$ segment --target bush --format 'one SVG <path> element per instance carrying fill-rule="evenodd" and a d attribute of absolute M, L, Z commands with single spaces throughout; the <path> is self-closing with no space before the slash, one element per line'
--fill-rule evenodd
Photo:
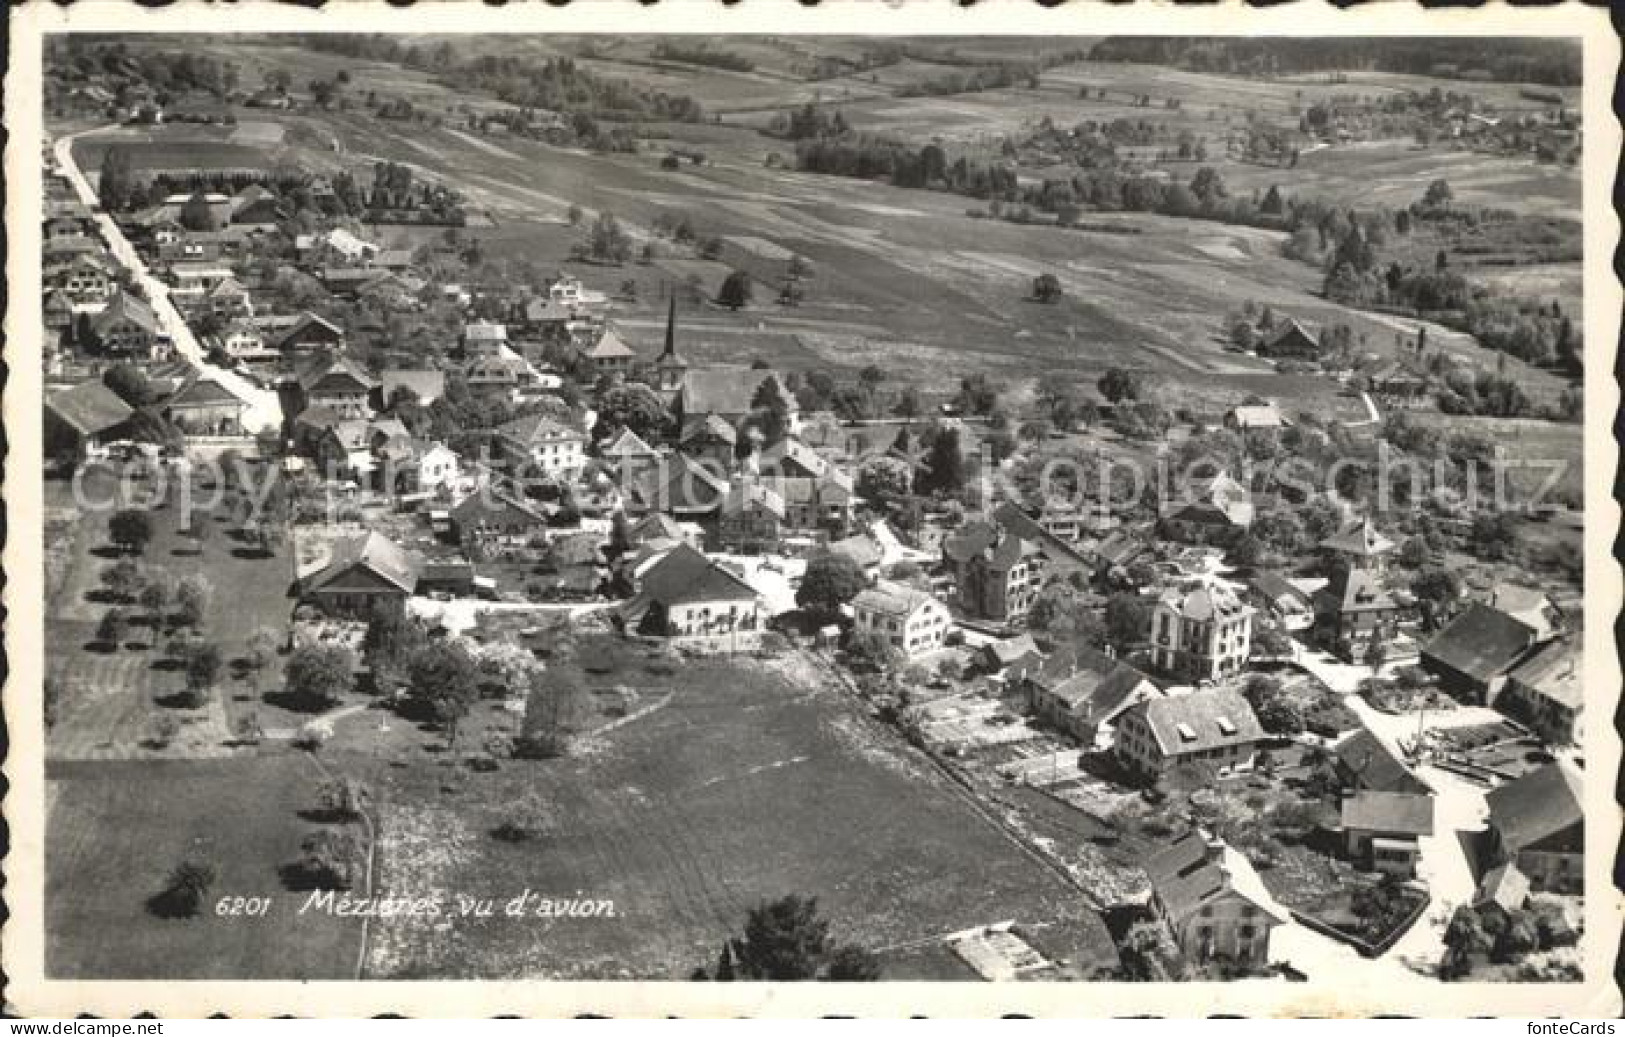
<path fill-rule="evenodd" d="M 505 820 L 491 830 L 490 834 L 494 839 L 512 844 L 518 844 L 529 840 L 533 834 L 529 829 L 510 820 Z"/>
<path fill-rule="evenodd" d="M 340 829 L 321 829 L 311 833 L 301 842 L 301 858 L 283 869 L 285 882 L 293 889 L 330 889 L 343 891 L 353 888 L 361 877 L 365 864 L 360 844 L 350 832 Z"/>
<path fill-rule="evenodd" d="M 205 862 L 189 859 L 181 862 L 169 875 L 163 888 L 147 900 L 147 907 L 153 914 L 166 918 L 183 918 L 196 916 L 216 876 L 213 866 Z"/>

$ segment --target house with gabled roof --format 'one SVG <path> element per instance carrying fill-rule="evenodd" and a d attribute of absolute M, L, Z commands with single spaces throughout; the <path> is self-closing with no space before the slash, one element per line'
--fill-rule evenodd
<path fill-rule="evenodd" d="M 778 545 L 786 520 L 785 501 L 774 486 L 766 481 L 754 479 L 739 479 L 731 482 L 722 502 L 718 517 L 717 531 L 719 543 L 727 549 L 747 553 L 756 553 Z"/>
<path fill-rule="evenodd" d="M 670 451 L 658 464 L 629 481 L 625 504 L 629 514 L 642 515 L 652 511 L 666 512 L 681 520 L 700 521 L 716 515 L 728 493 L 729 481 L 683 453 Z"/>
<path fill-rule="evenodd" d="M 630 373 L 638 355 L 620 337 L 613 328 L 606 327 L 595 343 L 583 354 L 583 358 L 595 377 L 623 375 Z"/>
<path fill-rule="evenodd" d="M 449 516 L 453 534 L 466 548 L 487 553 L 500 548 L 524 547 L 547 535 L 547 520 L 542 511 L 523 499 L 487 486 L 471 494 L 451 509 Z"/>
<path fill-rule="evenodd" d="M 1131 707 L 1164 695 L 1163 690 L 1145 674 L 1130 664 L 1093 649 L 1072 652 L 1070 674 L 1058 679 L 1024 681 L 1029 707 L 1034 716 L 1051 728 L 1065 732 L 1087 748 L 1109 749 L 1115 737 L 1115 725 L 1119 717 Z"/>
<path fill-rule="evenodd" d="M 1500 692 L 1509 673 L 1538 640 L 1536 630 L 1513 616 L 1480 602 L 1471 602 L 1421 650 L 1421 665 L 1437 677 L 1441 689 L 1469 702 L 1488 703 Z"/>
<path fill-rule="evenodd" d="M 1189 543 L 1221 544 L 1248 530 L 1256 513 L 1251 492 L 1225 472 L 1219 472 L 1209 477 L 1189 479 L 1182 487 L 1175 489 L 1173 497 L 1162 504 L 1159 515 L 1161 527 L 1170 537 Z"/>
<path fill-rule="evenodd" d="M 943 563 L 953 582 L 958 605 L 971 617 L 1002 622 L 1025 615 L 1042 583 L 1044 555 L 1038 542 L 1023 538 L 991 519 L 970 520 L 942 542 Z"/>
<path fill-rule="evenodd" d="M 1367 569 L 1338 567 L 1327 584 L 1312 596 L 1315 619 L 1315 636 L 1320 644 L 1350 663 L 1363 661 L 1373 641 L 1389 644 L 1396 635 L 1402 607 L 1385 588 L 1377 573 Z"/>
<path fill-rule="evenodd" d="M 1333 748 L 1335 772 L 1345 789 L 1400 793 L 1431 794 L 1433 790 L 1413 772 L 1399 756 L 1370 729 L 1361 727 L 1342 738 Z"/>
<path fill-rule="evenodd" d="M 1322 350 L 1319 340 L 1296 319 L 1289 317 L 1274 327 L 1256 349 L 1259 356 L 1274 359 L 1317 360 L 1321 357 Z"/>
<path fill-rule="evenodd" d="M 707 463 L 720 473 L 733 469 L 738 435 L 736 428 L 720 416 L 708 413 L 683 421 L 679 426 L 678 447 L 683 453 Z"/>
<path fill-rule="evenodd" d="M 243 432 L 242 418 L 249 405 L 213 377 L 194 373 L 178 390 L 162 403 L 162 415 L 182 433 L 197 435 L 235 435 Z"/>
<path fill-rule="evenodd" d="M 1419 838 L 1433 835 L 1434 815 L 1434 799 L 1431 793 L 1378 791 L 1361 789 L 1344 798 L 1340 808 L 1341 824 L 1348 856 L 1370 870 L 1405 878 L 1414 878 L 1420 853 Z"/>
<path fill-rule="evenodd" d="M 579 430 L 543 413 L 532 413 L 498 426 L 495 443 L 499 452 L 517 472 L 522 469 L 528 474 L 553 479 L 571 476 L 582 469 L 585 458 L 586 435 Z"/>
<path fill-rule="evenodd" d="M 610 441 L 599 448 L 598 455 L 622 479 L 630 478 L 658 464 L 662 455 L 629 428 L 622 428 Z"/>
<path fill-rule="evenodd" d="M 927 591 L 888 580 L 882 580 L 860 592 L 852 601 L 854 632 L 868 634 L 882 639 L 893 646 L 904 658 L 911 658 L 940 649 L 953 622 L 946 606 Z"/>
<path fill-rule="evenodd" d="M 127 437 L 134 409 L 97 379 L 89 379 L 73 386 L 46 393 L 43 403 L 43 452 L 47 457 L 78 462 L 110 443 Z"/>
<path fill-rule="evenodd" d="M 1581 776 L 1573 766 L 1562 761 L 1550 763 L 1489 791 L 1486 800 L 1489 810 L 1490 845 L 1488 858 L 1493 864 L 1513 863 L 1529 880 L 1531 889 L 1574 894 L 1584 890 L 1585 817 Z"/>
<path fill-rule="evenodd" d="M 344 330 L 334 323 L 319 315 L 307 311 L 285 330 L 276 343 L 276 348 L 285 353 L 309 352 L 319 350 L 337 351 L 342 348 L 345 338 Z"/>
<path fill-rule="evenodd" d="M 112 296 L 106 307 L 91 319 L 91 332 L 102 351 L 111 356 L 153 360 L 161 359 L 158 348 L 160 329 L 156 315 L 146 302 L 127 292 L 119 291 Z"/>
<path fill-rule="evenodd" d="M 623 631 L 637 635 L 680 639 L 719 651 L 754 649 L 768 617 L 763 597 L 744 579 L 685 543 L 676 545 L 638 575 L 636 593 L 614 611 L 615 622 Z"/>
<path fill-rule="evenodd" d="M 300 580 L 301 598 L 316 604 L 329 614 L 359 617 L 368 616 L 376 602 L 403 602 L 415 592 L 421 560 L 377 531 L 339 540 L 332 546 L 328 563 Z"/>
<path fill-rule="evenodd" d="M 1583 736 L 1584 690 L 1581 679 L 1582 645 L 1578 637 L 1551 640 L 1537 647 L 1509 672 L 1507 682 L 1491 705 L 1530 727 L 1549 744 L 1561 746 L 1580 743 Z"/>
<path fill-rule="evenodd" d="M 370 396 L 376 387 L 377 382 L 356 363 L 341 354 L 314 357 L 302 366 L 296 380 L 299 410 L 314 407 L 325 407 L 346 418 L 367 418 L 371 416 Z"/>
<path fill-rule="evenodd" d="M 1143 779 L 1154 780 L 1185 764 L 1196 764 L 1223 773 L 1251 765 L 1257 744 L 1266 737 L 1249 703 L 1237 692 L 1226 687 L 1167 697 L 1148 699 L 1128 708 L 1119 717 L 1113 751 L 1120 764 Z"/>
<path fill-rule="evenodd" d="M 1224 414 L 1223 423 L 1226 428 L 1243 433 L 1253 432 L 1272 433 L 1278 432 L 1289 424 L 1285 417 L 1277 406 L 1272 403 L 1260 404 L 1240 405 L 1233 407 Z"/>
<path fill-rule="evenodd" d="M 1185 957 L 1197 965 L 1218 961 L 1257 966 L 1270 963 L 1269 943 L 1273 929 L 1290 921 L 1290 914 L 1271 896 L 1247 858 L 1233 848 L 1194 829 L 1148 859 L 1144 865 L 1151 887 L 1150 909 L 1153 917 L 1166 924 Z"/>
<path fill-rule="evenodd" d="M 1329 567 L 1347 566 L 1380 574 L 1386 567 L 1389 556 L 1397 545 L 1377 529 L 1367 516 L 1342 530 L 1318 544 Z"/>

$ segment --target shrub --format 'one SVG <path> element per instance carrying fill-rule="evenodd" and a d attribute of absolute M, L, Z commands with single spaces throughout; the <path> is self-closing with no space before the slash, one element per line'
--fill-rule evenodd
<path fill-rule="evenodd" d="M 348 890 L 354 887 L 364 868 L 364 860 L 359 842 L 348 831 L 341 829 L 322 829 L 310 833 L 301 843 L 301 858 L 284 869 L 284 879 L 291 888 Z"/>
<path fill-rule="evenodd" d="M 510 820 L 505 820 L 490 831 L 491 836 L 499 841 L 516 844 L 528 841 L 532 836 L 532 832 L 527 828 Z"/>
<path fill-rule="evenodd" d="M 183 918 L 196 916 L 216 876 L 213 866 L 205 862 L 189 859 L 183 861 L 172 870 L 161 890 L 148 899 L 147 907 L 153 914 L 167 918 Z"/>

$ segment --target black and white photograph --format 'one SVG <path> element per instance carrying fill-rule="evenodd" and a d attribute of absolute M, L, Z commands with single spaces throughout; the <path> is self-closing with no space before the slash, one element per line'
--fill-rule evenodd
<path fill-rule="evenodd" d="M 39 770 L 6 803 L 36 793 L 38 974 L 44 984 L 336 982 L 672 982 L 702 1000 L 714 984 L 940 984 L 945 991 L 1040 990 L 1075 1014 L 1126 985 L 1286 1005 L 1346 997 L 1359 1013 L 1500 1004 L 1614 1006 L 1618 568 L 1611 560 L 1617 223 L 1606 201 L 1618 148 L 1605 12 L 1570 11 L 1553 31 L 1485 34 L 1472 15 L 1396 33 L 1183 34 L 1177 10 L 1135 34 L 1131 17 L 1031 11 L 999 32 L 957 31 L 945 7 L 926 31 L 776 31 L 717 7 L 709 32 L 575 29 L 564 9 L 534 33 L 480 22 L 413 29 L 408 10 L 311 29 L 169 19 L 117 30 L 36 20 L 38 129 L 7 168 L 41 172 L 11 260 L 8 330 L 8 532 L 36 554 L 10 587 L 8 723 Z"/>

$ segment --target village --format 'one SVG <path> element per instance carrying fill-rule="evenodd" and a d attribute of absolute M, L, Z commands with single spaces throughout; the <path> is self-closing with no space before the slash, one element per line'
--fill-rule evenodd
<path fill-rule="evenodd" d="M 918 393 L 898 371 L 868 366 L 853 382 L 759 358 L 717 363 L 709 315 L 795 304 L 826 289 L 823 269 L 789 245 L 749 234 L 676 242 L 723 279 L 703 285 L 624 263 L 649 241 L 604 211 L 570 210 L 576 245 L 532 265 L 534 280 L 499 287 L 449 279 L 481 245 L 473 188 L 387 162 L 300 176 L 269 167 L 195 177 L 120 169 L 115 144 L 92 174 L 65 133 L 43 155 L 48 589 L 47 756 L 65 768 L 327 759 L 329 813 L 391 827 L 384 802 L 465 794 L 481 780 L 539 782 L 574 759 L 640 766 L 638 733 L 683 708 L 693 685 L 799 700 L 939 794 L 1070 903 L 1064 917 L 987 902 L 980 915 L 906 924 L 831 959 L 832 978 L 1337 981 L 1576 981 L 1584 899 L 1582 589 L 1572 546 L 1580 511 L 1561 503 L 1475 500 L 1462 486 L 1490 468 L 1477 443 L 1451 443 L 1449 475 L 1386 508 L 1389 472 L 1345 480 L 1326 471 L 1423 437 L 1412 416 L 1452 389 L 1424 357 L 1429 335 L 1402 331 L 1398 360 L 1314 376 L 1348 406 L 1333 416 L 1282 389 L 1218 407 L 1159 405 L 1157 380 L 1115 365 L 1084 395 L 1035 397 L 973 375 L 954 393 Z M 1212 333 L 1272 362 L 1325 355 L 1343 330 L 1238 299 Z M 301 843 L 298 887 L 387 894 L 359 825 L 324 825 Z M 195 117 L 122 92 L 119 115 L 140 124 Z M 235 892 L 189 857 L 166 890 Z M 734 950 L 713 951 L 658 978 L 734 970 Z M 751 723 L 736 696 L 686 723 Z M 487 841 L 536 844 L 531 822 L 504 818 Z M 401 936 L 391 961 L 422 964 L 425 943 Z M 1284 477 L 1290 459 L 1306 461 L 1310 487 Z M 839 914 L 835 883 L 806 892 Z M 410 868 L 393 842 L 380 868 Z"/>

